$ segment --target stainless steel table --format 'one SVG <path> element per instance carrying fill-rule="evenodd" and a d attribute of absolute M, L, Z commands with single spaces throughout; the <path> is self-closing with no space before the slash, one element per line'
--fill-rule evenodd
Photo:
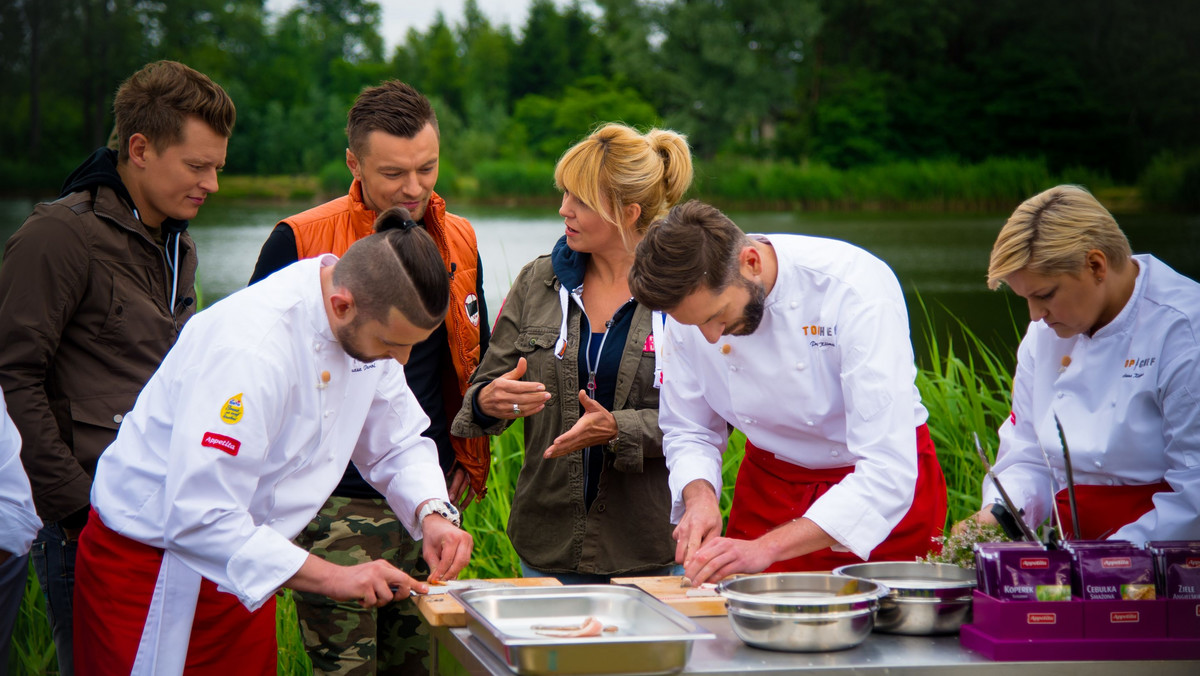
<path fill-rule="evenodd" d="M 1200 659 L 1183 661 L 999 662 L 994 662 L 961 647 L 957 635 L 937 637 L 913 637 L 873 634 L 857 647 L 850 650 L 826 653 L 789 653 L 756 649 L 746 645 L 734 634 L 727 617 L 693 618 L 700 626 L 716 635 L 716 639 L 696 641 L 683 674 L 779 674 L 807 670 L 819 671 L 822 676 L 860 675 L 864 673 L 925 675 L 978 673 L 985 672 L 985 676 L 1015 675 L 1020 676 L 1127 676 L 1131 674 L 1151 674 L 1155 676 L 1195 676 L 1200 673 Z M 470 674 L 512 674 L 505 663 L 494 655 L 465 628 L 431 627 L 434 644 L 442 644 Z"/>

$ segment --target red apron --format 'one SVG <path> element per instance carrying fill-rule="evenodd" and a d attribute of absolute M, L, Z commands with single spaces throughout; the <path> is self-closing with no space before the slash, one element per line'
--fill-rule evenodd
<path fill-rule="evenodd" d="M 163 556 L 163 551 L 123 536 L 108 528 L 93 509 L 77 545 L 74 596 L 74 649 L 76 673 L 81 676 L 129 674 L 132 670 Z M 188 647 L 185 673 L 189 676 L 225 676 L 246 674 L 275 675 L 278 663 L 274 596 L 255 612 L 250 612 L 231 594 L 217 591 L 216 584 L 204 578 L 201 584 Z"/>
<path fill-rule="evenodd" d="M 1080 535 L 1074 535 L 1068 491 L 1064 489 L 1058 492 L 1055 497 L 1064 531 L 1063 539 L 1104 539 L 1120 528 L 1135 521 L 1154 508 L 1152 498 L 1156 493 L 1173 490 L 1167 482 L 1160 482 L 1155 484 L 1131 486 L 1075 485 L 1076 499 L 1079 509 Z"/>
<path fill-rule="evenodd" d="M 773 454 L 758 448 L 748 441 L 736 482 L 726 537 L 748 540 L 757 538 L 781 524 L 803 516 L 812 504 L 854 470 L 853 466 L 829 469 L 809 469 L 778 458 Z M 947 493 L 945 481 L 927 425 L 916 428 L 918 459 L 918 474 L 913 504 L 885 541 L 876 547 L 869 556 L 872 561 L 894 560 L 909 561 L 927 554 L 938 546 L 937 538 L 943 533 L 947 511 Z M 837 552 L 827 548 L 806 555 L 772 564 L 766 572 L 805 571 L 828 571 L 842 565 L 864 562 L 851 552 Z"/>

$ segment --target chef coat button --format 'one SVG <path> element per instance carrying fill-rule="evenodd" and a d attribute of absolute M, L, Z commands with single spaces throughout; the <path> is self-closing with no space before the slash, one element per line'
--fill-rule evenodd
<path fill-rule="evenodd" d="M 1110 478 L 1111 479 L 1107 479 L 1106 483 L 1111 486 L 1112 485 L 1114 484 L 1114 480 Z"/>
<path fill-rule="evenodd" d="M 797 308 L 800 304 L 796 301 L 792 301 L 789 306 L 793 309 Z"/>
<path fill-rule="evenodd" d="M 733 365 L 730 365 L 729 367 L 729 371 L 734 372 L 738 370 L 737 366 Z"/>
<path fill-rule="evenodd" d="M 1057 394 L 1057 398 L 1061 399 L 1065 397 L 1065 393 L 1063 392 L 1058 392 Z"/>
<path fill-rule="evenodd" d="M 323 415 L 323 416 L 327 418 L 334 412 L 331 410 L 326 410 Z"/>
<path fill-rule="evenodd" d="M 1097 460 L 1096 462 L 1095 460 L 1095 466 L 1099 468 L 1100 467 L 1102 467 L 1102 461 Z"/>
<path fill-rule="evenodd" d="M 831 451 L 831 455 L 835 457 L 839 456 L 840 454 L 840 452 L 836 449 Z"/>
<path fill-rule="evenodd" d="M 812 426 L 814 425 L 814 421 L 812 420 L 807 420 L 806 423 L 808 426 Z"/>
<path fill-rule="evenodd" d="M 806 366 L 807 365 L 803 362 L 797 362 L 796 367 L 799 370 L 804 370 Z"/>
<path fill-rule="evenodd" d="M 121 414 L 115 414 L 113 417 L 113 422 L 120 424 L 123 420 L 123 415 Z"/>

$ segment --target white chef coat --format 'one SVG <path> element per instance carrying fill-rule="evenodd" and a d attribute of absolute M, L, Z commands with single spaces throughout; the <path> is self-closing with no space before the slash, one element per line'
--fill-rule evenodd
<path fill-rule="evenodd" d="M 721 455 L 727 444 L 727 423 L 743 431 L 755 445 L 787 461 L 816 470 L 852 466 L 855 470 L 816 501 L 804 515 L 863 560 L 896 526 L 913 503 L 917 473 L 916 428 L 928 419 L 915 384 L 915 367 L 904 298 L 894 272 L 878 258 L 844 241 L 804 236 L 775 234 L 759 238 L 773 245 L 778 261 L 778 276 L 766 300 L 763 321 L 752 336 L 723 336 L 716 346 L 707 342 L 697 327 L 668 320 L 660 416 L 673 501 L 672 520 L 676 523 L 684 512 L 682 489 L 693 480 L 705 479 L 721 493 Z"/>
<path fill-rule="evenodd" d="M 90 501 L 108 527 L 126 537 L 166 551 L 143 641 L 156 643 L 160 652 L 185 651 L 192 613 L 183 611 L 202 575 L 234 595 L 251 611 L 259 607 L 303 565 L 308 553 L 290 541 L 313 518 L 351 461 L 386 498 L 407 530 L 418 540 L 422 534 L 415 513 L 418 504 L 433 497 L 449 501 L 434 442 L 420 435 L 429 423 L 406 384 L 401 365 L 391 360 L 363 363 L 346 355 L 332 333 L 324 306 L 318 270 L 337 261 L 329 255 L 299 262 L 195 315 L 122 422 L 116 441 L 100 456 Z M 145 671 L 175 671 L 158 664 Z"/>
<path fill-rule="evenodd" d="M 1200 286 L 1150 255 L 1137 255 L 1138 272 L 1133 294 L 1117 317 L 1090 337 L 1084 334 L 1061 339 L 1042 321 L 1031 323 L 1019 348 L 1013 395 L 1013 413 L 999 429 L 1000 443 L 995 470 L 1016 506 L 1025 510 L 1025 520 L 1035 527 L 1051 515 L 1054 492 L 1066 487 L 1065 464 L 1054 415 L 1062 422 L 1076 485 L 1143 485 L 1166 481 L 1175 490 L 1154 495 L 1154 509 L 1114 533 L 1111 538 L 1135 541 L 1200 539 Z M 983 505 L 992 504 L 999 495 L 990 481 L 984 482 Z"/>
<path fill-rule="evenodd" d="M 22 556 L 28 553 L 38 530 L 43 526 L 35 510 L 32 498 L 31 488 L 20 458 L 21 442 L 20 435 L 8 414 L 2 393 L 0 391 L 0 410 L 4 414 L 0 420 L 0 525 L 0 549 L 16 556 Z"/>

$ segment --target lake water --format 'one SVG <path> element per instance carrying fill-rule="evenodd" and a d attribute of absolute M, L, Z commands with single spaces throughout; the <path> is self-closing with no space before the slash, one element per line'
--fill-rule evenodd
<path fill-rule="evenodd" d="M 917 297 L 932 309 L 937 326 L 952 324 L 940 308 L 945 308 L 1006 355 L 1011 355 L 1017 342 L 1013 317 L 1022 332 L 1027 321 L 1024 303 L 1008 291 L 989 291 L 985 282 L 988 255 L 995 237 L 1008 214 L 928 214 L 757 212 L 729 212 L 730 217 L 748 232 L 793 232 L 843 239 L 867 249 L 892 265 L 907 295 L 917 355 L 924 355 L 926 321 Z M 209 304 L 246 286 L 262 244 L 278 220 L 310 207 L 308 203 L 272 204 L 223 203 L 219 199 L 205 206 L 189 228 L 199 248 L 199 278 L 205 302 Z M 470 219 L 476 230 L 484 266 L 485 297 L 493 319 L 515 275 L 527 261 L 549 251 L 564 229 L 555 208 L 527 209 L 463 206 L 452 211 Z M 1187 276 L 1200 280 L 1200 215 L 1116 215 L 1136 252 L 1151 252 Z M 32 200 L 0 200 L 0 242 L 6 242 L 32 209 Z"/>

